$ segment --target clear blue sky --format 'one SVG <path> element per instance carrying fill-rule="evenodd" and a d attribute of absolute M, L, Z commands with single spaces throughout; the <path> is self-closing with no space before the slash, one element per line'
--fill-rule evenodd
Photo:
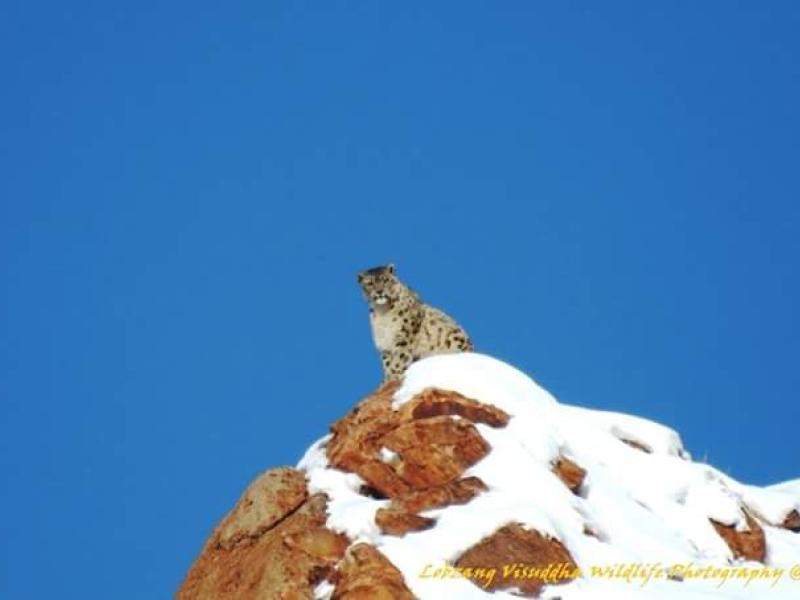
<path fill-rule="evenodd" d="M 261 469 L 296 462 L 308 444 L 377 384 L 380 374 L 354 272 L 389 260 L 428 301 L 447 309 L 467 327 L 479 348 L 529 371 L 564 402 L 643 415 L 677 428 L 689 450 L 743 481 L 762 484 L 800 476 L 797 403 L 800 283 L 800 168 L 800 9 L 796 2 L 492 2 L 390 3 L 380 2 L 7 2 L 0 12 L 0 286 L 0 372 L 3 539 L 0 597 L 162 599 L 173 593 L 212 527 Z"/>

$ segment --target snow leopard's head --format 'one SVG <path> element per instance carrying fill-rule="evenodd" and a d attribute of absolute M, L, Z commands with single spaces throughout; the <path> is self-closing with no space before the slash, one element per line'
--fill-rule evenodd
<path fill-rule="evenodd" d="M 377 267 L 358 272 L 358 281 L 367 300 L 372 308 L 377 309 L 388 309 L 400 294 L 402 285 L 397 278 L 395 267 L 392 263 L 387 265 Z"/>

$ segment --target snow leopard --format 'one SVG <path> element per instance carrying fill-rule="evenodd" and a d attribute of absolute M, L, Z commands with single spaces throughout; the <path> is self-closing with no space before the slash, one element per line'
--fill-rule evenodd
<path fill-rule="evenodd" d="M 410 364 L 421 358 L 435 354 L 473 351 L 473 345 L 466 331 L 453 319 L 443 312 L 424 303 L 417 294 L 397 278 L 395 265 L 390 264 L 359 271 L 357 278 L 369 306 L 370 320 L 373 338 L 382 362 L 384 381 L 400 379 Z"/>

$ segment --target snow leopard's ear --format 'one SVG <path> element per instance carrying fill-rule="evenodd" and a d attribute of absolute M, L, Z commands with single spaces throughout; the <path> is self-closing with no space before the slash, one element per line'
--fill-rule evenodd
<path fill-rule="evenodd" d="M 391 275 L 395 275 L 396 271 L 396 269 L 394 263 L 390 263 L 386 265 L 386 269 L 389 274 Z"/>
<path fill-rule="evenodd" d="M 357 279 L 359 284 L 363 283 L 365 278 L 365 273 L 362 271 L 357 273 Z"/>

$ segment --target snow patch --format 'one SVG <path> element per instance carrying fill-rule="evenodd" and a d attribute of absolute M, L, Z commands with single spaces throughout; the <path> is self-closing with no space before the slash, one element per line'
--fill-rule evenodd
<path fill-rule="evenodd" d="M 380 457 L 381 461 L 389 463 L 398 458 L 398 454 L 395 452 L 383 446 L 380 450 Z"/>

